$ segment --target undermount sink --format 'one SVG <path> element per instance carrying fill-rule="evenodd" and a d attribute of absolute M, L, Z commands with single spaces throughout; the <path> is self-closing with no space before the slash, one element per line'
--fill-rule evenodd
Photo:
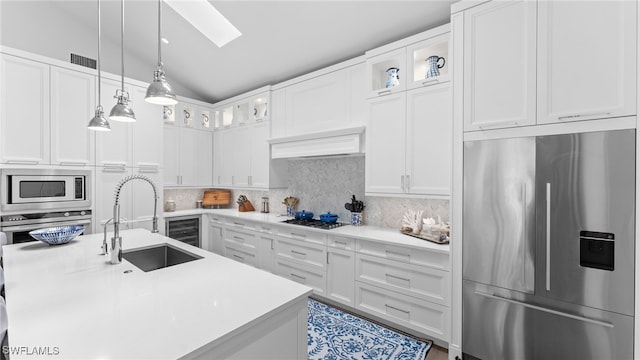
<path fill-rule="evenodd" d="M 122 257 L 145 272 L 151 271 L 176 265 L 196 260 L 202 258 L 202 257 L 165 243 L 148 247 L 123 251 Z"/>

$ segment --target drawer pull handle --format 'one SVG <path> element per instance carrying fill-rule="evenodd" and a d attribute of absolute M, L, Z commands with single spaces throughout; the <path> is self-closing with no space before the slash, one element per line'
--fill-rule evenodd
<path fill-rule="evenodd" d="M 422 82 L 422 85 L 426 85 L 434 83 L 438 83 L 439 81 L 439 79 L 435 78 L 434 79 Z"/>
<path fill-rule="evenodd" d="M 293 250 L 291 250 L 291 253 L 296 254 L 303 256 L 306 256 L 306 253 L 301 252 Z"/>
<path fill-rule="evenodd" d="M 389 251 L 391 250 L 386 250 L 387 257 L 392 256 L 400 257 L 408 259 L 410 258 L 410 256 L 409 254 L 405 254 L 397 252 Z"/>
<path fill-rule="evenodd" d="M 306 277 L 301 276 L 293 273 L 290 274 L 290 275 L 296 278 L 298 278 L 302 280 L 306 280 Z"/>
<path fill-rule="evenodd" d="M 243 227 L 246 225 L 244 223 L 234 222 L 234 224 L 239 226 Z"/>
<path fill-rule="evenodd" d="M 603 112 L 601 113 L 579 114 L 575 114 L 563 116 L 558 117 L 558 120 L 563 120 L 579 118 L 584 117 L 598 116 L 602 116 L 611 115 L 611 112 Z"/>
<path fill-rule="evenodd" d="M 244 238 L 237 236 L 233 236 L 233 238 L 239 241 L 244 242 Z"/>
<path fill-rule="evenodd" d="M 410 279 L 394 275 L 386 273 L 384 274 L 388 277 L 389 277 L 401 280 L 408 282 L 410 282 Z"/>
<path fill-rule="evenodd" d="M 379 90 L 378 95 L 384 95 L 389 94 L 393 91 L 391 90 L 382 90 L 384 91 L 380 91 Z"/>
<path fill-rule="evenodd" d="M 241 260 L 244 261 L 244 257 L 234 254 L 233 257 Z"/>
<path fill-rule="evenodd" d="M 296 236 L 306 238 L 306 234 L 292 233 L 291 234 L 292 236 Z"/>
<path fill-rule="evenodd" d="M 410 314 L 410 311 L 401 309 L 397 307 L 392 306 L 387 304 L 385 304 L 385 307 L 389 307 L 388 308 L 396 310 L 402 312 L 406 314 Z"/>
<path fill-rule="evenodd" d="M 335 241 L 335 244 L 337 244 L 341 245 L 345 247 L 347 246 L 347 243 L 345 242 L 339 241 Z"/>

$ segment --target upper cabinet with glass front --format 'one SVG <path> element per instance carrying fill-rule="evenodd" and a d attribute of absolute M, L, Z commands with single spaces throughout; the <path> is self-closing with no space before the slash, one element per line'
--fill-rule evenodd
<path fill-rule="evenodd" d="M 244 125 L 258 121 L 268 120 L 270 113 L 269 109 L 270 105 L 270 86 L 267 86 L 223 101 L 214 105 L 215 109 L 212 112 L 213 121 L 211 126 L 216 130 Z"/>
<path fill-rule="evenodd" d="M 447 24 L 366 52 L 366 98 L 373 98 L 387 95 L 407 90 L 449 81 L 450 77 L 449 50 L 449 25 Z"/>

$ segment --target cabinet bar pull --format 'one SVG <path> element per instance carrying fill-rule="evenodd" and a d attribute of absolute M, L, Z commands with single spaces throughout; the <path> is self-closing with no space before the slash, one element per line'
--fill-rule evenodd
<path fill-rule="evenodd" d="M 595 324 L 611 328 L 614 328 L 613 324 L 606 322 L 598 320 L 571 314 L 542 307 L 523 302 L 516 300 L 506 298 L 501 296 L 475 291 L 474 293 L 481 296 L 510 303 L 520 305 L 524 307 L 549 313 L 561 316 L 578 320 Z"/>
<path fill-rule="evenodd" d="M 437 78 L 433 78 L 433 79 L 422 82 L 422 85 L 426 85 L 434 83 L 438 83 L 439 81 L 439 79 Z"/>
<path fill-rule="evenodd" d="M 243 261 L 244 261 L 244 257 L 234 254 L 233 257 L 234 257 Z"/>
<path fill-rule="evenodd" d="M 233 186 L 234 182 L 234 175 L 232 175 L 231 178 L 231 183 Z"/>
<path fill-rule="evenodd" d="M 303 256 L 306 256 L 306 253 L 295 251 L 296 250 L 291 250 L 291 253 L 296 254 Z"/>
<path fill-rule="evenodd" d="M 347 245 L 347 243 L 346 242 L 338 241 L 337 240 L 333 242 L 335 242 L 335 244 L 338 244 L 346 247 Z"/>
<path fill-rule="evenodd" d="M 403 175 L 401 175 L 401 188 L 404 193 L 405 190 L 405 176 Z"/>
<path fill-rule="evenodd" d="M 410 192 L 410 176 L 408 173 L 405 178 L 406 182 L 406 186 L 405 187 L 407 192 Z"/>
<path fill-rule="evenodd" d="M 388 277 L 390 277 L 394 278 L 408 282 L 410 282 L 410 279 L 394 275 L 386 273 L 384 274 Z"/>
<path fill-rule="evenodd" d="M 385 308 L 386 307 L 402 312 L 406 314 L 410 314 L 410 311 L 401 309 L 397 307 L 392 306 L 387 304 L 385 304 Z"/>
<path fill-rule="evenodd" d="M 398 252 L 394 252 L 389 250 L 386 250 L 387 258 L 390 255 L 400 256 L 404 258 L 410 258 L 410 255 L 408 254 L 403 254 Z"/>
<path fill-rule="evenodd" d="M 271 250 L 274 250 L 274 244 L 273 246 L 274 242 L 273 239 L 270 239 L 271 245 Z"/>
<path fill-rule="evenodd" d="M 234 224 L 239 226 L 243 227 L 246 225 L 244 223 L 234 222 Z"/>
<path fill-rule="evenodd" d="M 389 89 L 387 90 L 380 91 L 379 90 L 378 95 L 386 95 L 391 93 L 393 91 Z"/>
<path fill-rule="evenodd" d="M 233 236 L 233 238 L 242 242 L 244 242 L 244 238 L 237 236 Z"/>
<path fill-rule="evenodd" d="M 60 165 L 65 166 L 83 166 L 87 165 L 88 162 L 84 161 L 64 161 L 60 162 Z"/>
<path fill-rule="evenodd" d="M 558 120 L 562 120 L 579 118 L 584 117 L 598 116 L 605 115 L 611 115 L 611 112 L 602 112 L 600 113 L 578 114 L 576 114 L 561 116 L 558 117 Z"/>
<path fill-rule="evenodd" d="M 252 185 L 252 176 L 249 175 L 248 178 L 248 185 Z"/>
<path fill-rule="evenodd" d="M 7 163 L 12 164 L 17 164 L 34 165 L 39 163 L 39 161 L 37 160 L 7 160 Z"/>
<path fill-rule="evenodd" d="M 306 280 L 306 277 L 301 276 L 293 273 L 289 274 L 294 277 L 298 278 L 302 280 Z"/>
<path fill-rule="evenodd" d="M 519 123 L 516 121 L 494 121 L 492 122 L 486 122 L 477 125 L 480 129 L 496 127 L 510 125 L 516 125 Z"/>
<path fill-rule="evenodd" d="M 306 238 L 306 234 L 292 233 L 291 234 L 292 236 L 296 236 Z"/>
<path fill-rule="evenodd" d="M 551 183 L 546 183 L 546 231 L 545 235 L 546 241 L 546 277 L 545 281 L 546 285 L 546 290 L 550 292 L 550 253 L 551 255 L 550 248 L 550 235 L 551 227 L 550 223 L 551 219 L 551 213 L 550 215 L 551 209 Z"/>
<path fill-rule="evenodd" d="M 329 264 L 329 252 L 327 252 L 326 255 L 326 263 Z"/>

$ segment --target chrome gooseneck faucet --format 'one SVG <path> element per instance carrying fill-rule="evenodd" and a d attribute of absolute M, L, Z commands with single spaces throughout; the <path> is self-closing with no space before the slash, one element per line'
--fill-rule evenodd
<path fill-rule="evenodd" d="M 135 179 L 143 180 L 147 182 L 152 186 L 154 194 L 154 203 L 153 226 L 152 233 L 158 233 L 157 205 L 158 197 L 157 188 L 150 178 L 143 175 L 135 174 L 123 178 L 117 185 L 115 189 L 115 197 L 113 219 L 114 235 L 111 239 L 111 264 L 117 264 L 122 262 L 122 239 L 119 235 L 120 215 L 120 211 L 119 198 L 121 189 L 125 183 Z"/>

